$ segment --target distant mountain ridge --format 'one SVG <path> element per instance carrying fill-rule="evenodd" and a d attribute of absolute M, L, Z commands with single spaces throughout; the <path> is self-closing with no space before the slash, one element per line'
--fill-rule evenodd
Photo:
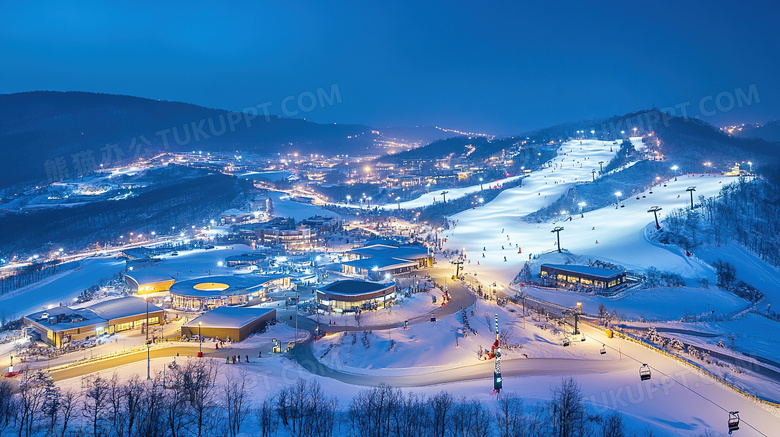
<path fill-rule="evenodd" d="M 763 124 L 751 125 L 745 125 L 742 129 L 734 131 L 733 135 L 742 138 L 756 138 L 774 142 L 780 142 L 780 120 L 774 120 Z"/>
<path fill-rule="evenodd" d="M 64 174 L 73 177 L 102 162 L 113 164 L 166 150 L 175 151 L 201 150 L 206 151 L 240 151 L 267 154 L 285 153 L 368 154 L 373 152 L 374 135 L 368 126 L 312 123 L 304 120 L 284 118 L 273 115 L 267 118 L 262 114 L 242 113 L 208 108 L 186 103 L 153 100 L 131 96 L 77 92 L 38 91 L 0 95 L 0 153 L 7 164 L 0 174 L 0 188 L 20 183 L 44 181 Z"/>

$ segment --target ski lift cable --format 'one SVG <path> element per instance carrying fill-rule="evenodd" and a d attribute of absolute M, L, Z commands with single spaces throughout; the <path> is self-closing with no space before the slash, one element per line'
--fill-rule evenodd
<path fill-rule="evenodd" d="M 725 412 L 730 414 L 731 410 L 727 409 L 705 396 L 684 384 L 671 376 L 652 366 L 648 365 L 642 361 L 626 353 L 611 346 L 607 346 L 603 343 L 605 346 L 635 361 L 641 365 L 646 365 L 658 373 L 665 376 L 674 382 L 724 411 Z M 759 434 L 766 437 L 768 436 L 753 426 L 742 418 L 740 418 L 740 424 L 744 424 L 751 428 Z M 593 340 L 597 341 L 596 338 L 582 332 L 580 334 Z"/>

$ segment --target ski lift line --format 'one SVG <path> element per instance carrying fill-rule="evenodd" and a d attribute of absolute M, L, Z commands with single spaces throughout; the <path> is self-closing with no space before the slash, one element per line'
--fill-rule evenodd
<path fill-rule="evenodd" d="M 732 410 L 725 408 L 714 401 L 703 395 L 667 374 L 654 367 L 648 365 L 646 366 L 652 369 L 659 374 L 666 376 L 670 380 L 676 383 L 705 400 L 709 402 L 727 413 L 731 413 Z M 641 365 L 646 365 L 644 362 L 634 357 L 611 346 L 605 346 L 635 361 Z M 740 420 L 740 424 L 745 424 L 761 435 L 767 437 L 768 436 L 753 426 L 742 418 Z M 583 332 L 580 333 L 584 336 L 589 337 L 593 340 L 597 339 Z"/>

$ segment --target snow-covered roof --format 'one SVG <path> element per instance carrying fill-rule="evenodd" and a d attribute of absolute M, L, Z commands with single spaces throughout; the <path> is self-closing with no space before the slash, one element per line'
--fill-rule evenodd
<path fill-rule="evenodd" d="M 229 262 L 236 261 L 261 261 L 267 258 L 267 254 L 260 252 L 250 252 L 241 254 L 230 256 L 225 259 Z"/>
<path fill-rule="evenodd" d="M 395 246 L 383 244 L 375 244 L 373 245 L 347 250 L 347 253 L 373 257 L 382 256 L 406 259 L 419 259 L 429 256 L 427 248 L 417 245 L 413 245 Z"/>
<path fill-rule="evenodd" d="M 341 263 L 344 265 L 355 267 L 361 269 L 371 270 L 375 268 L 380 271 L 389 270 L 406 267 L 413 267 L 417 265 L 417 263 L 407 259 L 395 258 L 383 256 L 374 256 L 370 258 L 354 260 Z"/>
<path fill-rule="evenodd" d="M 137 284 L 140 285 L 170 281 L 175 279 L 172 276 L 152 268 L 142 269 L 135 270 L 125 273 L 125 278 L 129 278 Z"/>
<path fill-rule="evenodd" d="M 202 328 L 240 328 L 260 318 L 266 318 L 270 319 L 276 317 L 276 310 L 267 308 L 226 307 L 219 307 L 205 313 L 198 317 L 184 324 L 183 327 L 194 328 L 198 328 L 199 322 Z"/>
<path fill-rule="evenodd" d="M 266 274 L 262 275 L 250 274 L 245 275 L 223 276 L 208 276 L 175 283 L 170 289 L 170 293 L 183 296 L 207 298 L 218 296 L 232 296 L 252 293 L 261 290 L 267 282 L 292 276 L 285 274 Z"/>
<path fill-rule="evenodd" d="M 130 296 L 128 297 L 122 297 L 114 299 L 106 300 L 100 302 L 89 306 L 87 308 L 106 320 L 110 320 L 120 318 L 137 315 L 146 313 L 147 309 L 147 301 L 141 298 Z M 164 311 L 160 308 L 150 303 L 148 305 L 149 312 Z"/>

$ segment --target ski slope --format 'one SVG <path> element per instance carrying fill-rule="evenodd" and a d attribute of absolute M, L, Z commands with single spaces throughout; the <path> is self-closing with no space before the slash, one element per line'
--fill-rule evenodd
<path fill-rule="evenodd" d="M 600 171 L 601 166 L 597 163 L 602 160 L 605 165 L 614 157 L 619 149 L 619 145 L 615 145 L 612 141 L 588 140 L 577 140 L 564 143 L 559 150 L 558 156 L 545 164 L 544 168 L 533 172 L 523 180 L 523 186 L 537 188 L 541 198 L 527 206 L 530 210 L 526 214 L 534 211 L 550 203 L 547 196 L 559 197 L 569 186 L 575 183 L 592 180 L 592 170 Z M 431 192 L 414 199 L 399 203 L 402 209 L 418 208 L 432 205 L 443 201 L 441 194 L 445 189 L 432 189 Z M 468 187 L 446 189 L 448 201 L 453 200 L 481 191 L 479 183 Z M 482 183 L 484 189 L 522 178 L 523 174 L 495 181 Z M 644 146 L 640 137 L 631 137 L 631 141 L 635 148 L 640 149 Z M 391 209 L 398 208 L 398 204 L 387 204 L 379 207 L 383 209 Z M 534 208 L 535 203 L 543 206 Z"/>
<path fill-rule="evenodd" d="M 446 233 L 446 247 L 453 249 L 465 249 L 469 262 L 466 269 L 508 285 L 531 254 L 542 254 L 556 249 L 556 235 L 550 231 L 557 226 L 565 227 L 560 235 L 562 248 L 582 257 L 620 264 L 630 270 L 641 271 L 653 266 L 663 271 L 672 271 L 692 280 L 699 277 L 715 278 L 710 266 L 695 256 L 687 257 L 680 249 L 651 242 L 645 236 L 646 229 L 654 219 L 647 211 L 651 206 L 662 206 L 659 221 L 665 212 L 691 204 L 686 187 L 696 185 L 696 195 L 715 196 L 723 184 L 730 182 L 731 177 L 719 176 L 680 176 L 677 181 L 671 180 L 633 197 L 620 199 L 625 208 L 606 207 L 585 213 L 581 218 L 579 214 L 566 215 L 563 221 L 544 223 L 525 223 L 522 217 L 545 206 L 559 196 L 547 194 L 547 200 L 538 194 L 537 187 L 529 184 L 506 191 L 484 207 L 462 212 L 450 218 L 457 221 L 457 226 Z M 551 190 L 560 195 L 562 190 Z"/>

